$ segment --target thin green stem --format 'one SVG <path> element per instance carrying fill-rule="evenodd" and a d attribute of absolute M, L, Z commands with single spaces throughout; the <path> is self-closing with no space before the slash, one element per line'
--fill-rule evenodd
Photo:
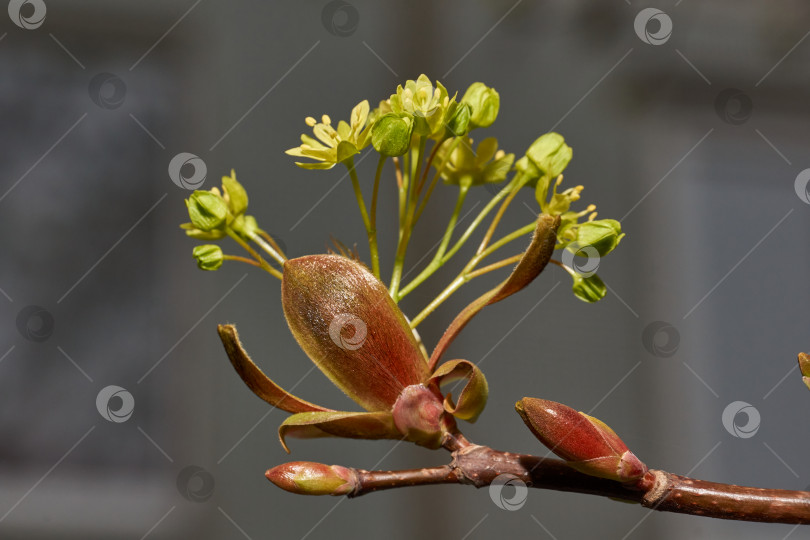
<path fill-rule="evenodd" d="M 438 307 L 467 281 L 462 275 L 459 275 L 427 306 L 412 320 L 410 324 L 411 328 L 415 328 L 431 313 Z"/>
<path fill-rule="evenodd" d="M 442 258 L 452 237 L 459 216 L 469 189 L 469 184 L 460 186 L 456 204 L 453 212 L 450 218 L 440 245 L 430 263 L 405 287 L 401 290 L 396 299 L 399 301 L 412 291 L 438 269 L 441 265 Z"/>
<path fill-rule="evenodd" d="M 481 272 L 472 272 L 481 261 L 501 247 L 521 237 L 534 231 L 537 225 L 535 221 L 525 226 L 512 232 L 497 241 L 480 253 L 473 257 L 455 279 L 427 306 L 411 321 L 411 327 L 414 328 L 419 324 L 457 290 L 465 283 L 482 274 Z"/>
<path fill-rule="evenodd" d="M 285 260 L 287 260 L 287 256 L 273 237 L 264 230 L 259 229 L 258 232 L 281 256 Z"/>
<path fill-rule="evenodd" d="M 228 255 L 223 255 L 223 260 L 228 260 L 246 263 L 258 267 L 262 266 L 255 260 L 240 256 Z"/>
<path fill-rule="evenodd" d="M 400 230 L 400 234 L 389 291 L 392 298 L 397 298 L 401 281 L 405 257 L 413 229 L 413 219 L 419 194 L 417 188 L 416 180 L 421 170 L 421 165 L 427 140 L 426 136 L 420 136 L 414 164 L 413 162 L 411 169 L 411 175 L 409 179 L 408 196 L 406 203 L 406 215 L 404 223 Z"/>
<path fill-rule="evenodd" d="M 517 190 L 518 188 L 516 184 L 517 176 L 511 181 L 492 198 L 476 217 L 459 239 L 447 253 L 442 260 L 442 264 L 448 261 L 466 242 L 475 231 L 480 224 L 497 204 L 514 189 Z"/>
<path fill-rule="evenodd" d="M 417 223 L 423 212 L 437 184 L 441 174 L 444 170 L 452 153 L 461 140 L 460 136 L 456 138 L 451 144 L 440 166 L 437 170 L 419 207 L 414 218 L 414 225 Z M 444 142 L 443 140 L 435 146 L 434 153 Z M 425 175 L 427 175 L 429 169 L 429 165 L 425 170 Z"/>
<path fill-rule="evenodd" d="M 472 279 L 501 268 L 510 264 L 516 263 L 520 261 L 524 254 L 520 253 L 515 255 L 491 264 L 487 266 L 471 272 L 467 276 Z"/>
<path fill-rule="evenodd" d="M 517 189 L 511 191 L 501 205 L 499 209 L 486 232 L 484 237 L 476 252 L 477 255 L 485 250 L 500 221 L 506 210 L 517 194 L 518 190 Z"/>
<path fill-rule="evenodd" d="M 512 232 L 498 240 L 472 259 L 470 263 L 474 263 L 473 268 L 479 262 L 494 252 L 501 247 L 521 237 L 534 231 L 537 227 L 537 222 L 534 221 Z"/>
<path fill-rule="evenodd" d="M 282 266 L 287 259 L 281 254 L 272 246 L 256 233 L 248 233 L 249 239 L 257 244 L 275 260 Z"/>
<path fill-rule="evenodd" d="M 282 274 L 274 268 L 257 252 L 234 231 L 228 227 L 226 229 L 226 233 L 253 257 L 263 269 L 275 277 L 281 280 L 282 278 Z"/>
<path fill-rule="evenodd" d="M 352 183 L 353 188 L 361 214 L 367 234 L 372 264 L 376 268 L 375 275 L 379 276 L 379 260 L 376 237 L 376 229 L 372 223 L 367 211 L 359 181 L 355 168 L 353 158 L 349 158 L 344 162 L 348 170 Z M 377 184 L 378 178 L 375 182 L 375 190 Z M 377 204 L 375 199 L 372 204 Z"/>
<path fill-rule="evenodd" d="M 375 276 L 380 280 L 380 266 L 377 237 L 376 220 L 378 197 L 380 180 L 383 168 L 387 157 L 381 155 L 376 170 L 373 188 L 370 215 L 370 222 L 371 226 L 369 236 L 369 240 L 372 266 L 372 270 Z"/>

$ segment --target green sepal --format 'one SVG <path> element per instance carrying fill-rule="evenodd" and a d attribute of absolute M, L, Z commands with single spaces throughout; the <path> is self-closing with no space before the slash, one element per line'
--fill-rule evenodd
<path fill-rule="evenodd" d="M 186 235 L 192 238 L 207 241 L 219 240 L 225 237 L 226 233 L 223 229 L 213 230 L 208 232 L 199 230 L 191 223 L 184 223 L 180 225 L 181 229 L 185 230 Z"/>
<path fill-rule="evenodd" d="M 236 179 L 235 171 L 232 168 L 231 175 L 222 177 L 222 184 L 224 193 L 224 197 L 229 207 L 231 212 L 234 216 L 238 216 L 244 213 L 248 206 L 248 196 L 245 189 Z"/>

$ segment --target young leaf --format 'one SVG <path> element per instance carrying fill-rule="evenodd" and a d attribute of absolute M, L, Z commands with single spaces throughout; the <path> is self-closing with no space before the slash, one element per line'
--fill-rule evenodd
<path fill-rule="evenodd" d="M 523 289 L 539 275 L 548 263 L 554 250 L 556 242 L 556 231 L 560 223 L 560 217 L 541 214 L 538 218 L 537 226 L 530 245 L 508 278 L 499 285 L 478 298 L 461 311 L 448 327 L 431 355 L 429 364 L 431 368 L 435 367 L 444 352 L 469 321 L 484 307 L 502 300 Z"/>
<path fill-rule="evenodd" d="M 291 453 L 285 441 L 286 436 L 301 438 L 337 437 L 361 439 L 402 439 L 402 434 L 394 427 L 393 417 L 390 412 L 346 412 L 332 411 L 330 412 L 302 412 L 288 417 L 280 426 L 278 431 L 280 441 L 286 452 Z"/>
<path fill-rule="evenodd" d="M 225 325 L 219 324 L 218 332 L 230 361 L 242 380 L 260 398 L 278 408 L 291 413 L 312 412 L 332 412 L 332 410 L 305 401 L 287 392 L 265 375 L 262 371 L 252 360 L 242 346 L 236 328 L 232 325 Z"/>
<path fill-rule="evenodd" d="M 488 384 L 482 371 L 474 364 L 466 360 L 450 360 L 438 367 L 434 373 L 431 379 L 440 385 L 459 380 L 466 381 L 454 405 L 450 393 L 445 397 L 444 406 L 445 410 L 457 418 L 471 422 L 475 422 L 485 407 L 488 397 Z"/>

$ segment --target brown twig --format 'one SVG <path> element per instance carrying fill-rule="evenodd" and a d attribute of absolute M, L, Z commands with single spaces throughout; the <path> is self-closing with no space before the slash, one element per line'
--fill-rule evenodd
<path fill-rule="evenodd" d="M 722 519 L 795 524 L 810 524 L 810 492 L 744 487 L 693 479 L 658 470 L 651 470 L 636 484 L 624 484 L 583 474 L 567 466 L 564 461 L 501 451 L 469 443 L 453 453 L 453 460 L 451 464 L 438 467 L 396 471 L 376 471 L 354 470 L 356 486 L 349 496 L 354 497 L 381 490 L 402 487 L 441 484 L 466 484 L 481 488 L 489 485 L 499 476 L 505 474 L 513 475 L 529 487 L 603 496 L 640 504 L 653 510 L 681 513 Z"/>

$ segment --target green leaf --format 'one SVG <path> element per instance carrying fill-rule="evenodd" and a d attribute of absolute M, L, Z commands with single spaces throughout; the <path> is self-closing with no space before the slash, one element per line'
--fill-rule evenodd
<path fill-rule="evenodd" d="M 485 407 L 488 397 L 488 384 L 482 371 L 474 364 L 466 360 L 451 360 L 441 365 L 435 370 L 431 379 L 440 385 L 464 379 L 466 383 L 461 391 L 454 405 L 450 393 L 445 396 L 444 406 L 445 410 L 456 417 L 474 423 Z"/>
<path fill-rule="evenodd" d="M 234 368 L 240 377 L 253 393 L 268 403 L 275 407 L 291 413 L 312 412 L 332 412 L 332 410 L 303 400 L 287 392 L 268 377 L 264 373 L 252 360 L 242 346 L 236 328 L 232 325 L 225 325 L 219 324 L 218 332 L 227 354 Z"/>
<path fill-rule="evenodd" d="M 302 412 L 288 417 L 280 426 L 278 431 L 280 441 L 286 452 L 291 453 L 285 441 L 286 436 L 301 438 L 338 437 L 360 439 L 402 439 L 401 435 L 394 425 L 392 413 L 388 412 L 349 412 L 331 411 L 329 412 Z"/>
<path fill-rule="evenodd" d="M 604 257 L 614 249 L 625 235 L 621 231 L 621 225 L 618 221 L 611 219 L 606 219 L 582 223 L 578 227 L 576 243 L 580 247 L 591 246 L 597 250 L 600 257 Z"/>
<path fill-rule="evenodd" d="M 601 279 L 595 274 L 586 277 L 580 274 L 576 274 L 573 276 L 573 291 L 576 297 L 588 303 L 594 303 L 602 299 L 606 294 L 607 290 L 605 285 Z"/>

